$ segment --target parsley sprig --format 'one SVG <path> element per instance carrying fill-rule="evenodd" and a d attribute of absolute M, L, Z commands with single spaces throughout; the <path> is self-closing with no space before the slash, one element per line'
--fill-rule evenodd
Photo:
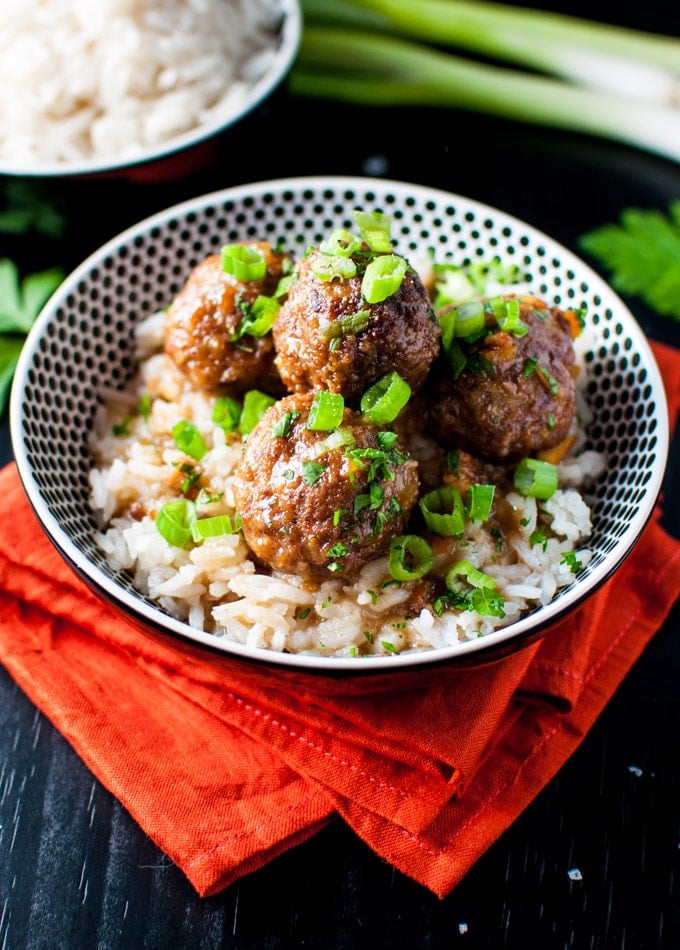
<path fill-rule="evenodd" d="M 5 182 L 2 189 L 4 202 L 0 210 L 0 233 L 18 235 L 33 233 L 50 238 L 58 238 L 63 236 L 67 227 L 66 218 L 50 199 L 44 196 L 36 182 L 17 179 L 10 179 Z"/>
<path fill-rule="evenodd" d="M 637 297 L 658 314 L 680 321 L 680 199 L 670 204 L 667 214 L 657 209 L 626 208 L 621 213 L 619 223 L 610 223 L 582 235 L 580 239 L 581 248 L 602 264 L 611 274 L 610 279 L 613 287 L 621 293 Z"/>
<path fill-rule="evenodd" d="M 0 414 L 4 411 L 18 358 L 27 335 L 38 314 L 47 300 L 63 280 L 64 274 L 61 269 L 55 268 L 25 276 L 22 281 L 17 267 L 13 261 L 6 259 L 0 259 Z"/>

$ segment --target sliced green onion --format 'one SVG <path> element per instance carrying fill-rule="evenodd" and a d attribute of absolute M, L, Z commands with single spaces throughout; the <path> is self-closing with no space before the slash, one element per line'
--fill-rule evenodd
<path fill-rule="evenodd" d="M 371 261 L 367 266 L 363 276 L 361 290 L 362 296 L 370 305 L 383 301 L 398 291 L 408 268 L 408 263 L 404 257 L 392 254 L 384 254 Z"/>
<path fill-rule="evenodd" d="M 325 282 L 331 281 L 335 278 L 346 279 L 353 278 L 356 274 L 356 264 L 352 259 L 345 256 L 336 255 L 334 256 L 323 256 L 315 258 L 311 265 L 311 269 L 314 275 L 319 279 Z"/>
<path fill-rule="evenodd" d="M 152 399 L 150 393 L 144 392 L 141 397 L 137 409 L 140 416 L 145 419 L 148 419 L 151 411 L 152 403 Z"/>
<path fill-rule="evenodd" d="M 258 390 L 250 390 L 245 394 L 239 424 L 239 430 L 242 435 L 248 435 L 255 427 L 263 415 L 271 406 L 275 404 L 276 399 Z"/>
<path fill-rule="evenodd" d="M 331 256 L 350 257 L 360 249 L 362 244 L 361 239 L 357 237 L 349 231 L 345 229 L 335 229 L 328 238 L 320 244 L 319 249 L 322 253 Z"/>
<path fill-rule="evenodd" d="M 471 263 L 467 269 L 467 274 L 477 290 L 481 294 L 485 293 L 488 286 L 491 282 L 504 285 L 520 283 L 523 278 L 519 267 L 515 264 L 502 262 L 498 256 L 484 262 Z"/>
<path fill-rule="evenodd" d="M 500 329 L 519 337 L 523 336 L 529 331 L 529 327 L 520 317 L 520 311 L 519 300 L 515 298 L 505 299 L 502 297 L 494 297 L 489 302 L 489 306 Z"/>
<path fill-rule="evenodd" d="M 553 495 L 558 486 L 558 467 L 551 463 L 533 458 L 525 458 L 519 462 L 515 469 L 513 479 L 514 486 L 522 495 L 545 500 Z"/>
<path fill-rule="evenodd" d="M 196 511 L 194 503 L 186 499 L 180 499 L 164 504 L 159 510 L 156 519 L 157 530 L 166 541 L 173 546 L 183 548 L 192 540 L 192 525 L 196 519 Z"/>
<path fill-rule="evenodd" d="M 176 446 L 181 451 L 198 461 L 206 454 L 207 447 L 203 438 L 195 423 L 187 420 L 181 420 L 173 426 L 172 431 Z"/>
<path fill-rule="evenodd" d="M 278 282 L 274 292 L 274 297 L 279 298 L 285 296 L 288 292 L 293 281 L 294 275 L 292 274 L 288 274 L 281 277 Z"/>
<path fill-rule="evenodd" d="M 309 413 L 306 428 L 312 431 L 332 431 L 338 428 L 342 421 L 344 412 L 344 399 L 342 395 L 325 391 L 320 391 L 315 394 Z"/>
<path fill-rule="evenodd" d="M 454 381 L 458 378 L 460 374 L 466 367 L 468 360 L 460 345 L 454 339 L 450 344 L 446 354 L 451 371 L 451 376 Z"/>
<path fill-rule="evenodd" d="M 353 444 L 355 440 L 352 432 L 348 429 L 339 428 L 332 432 L 324 439 L 315 444 L 312 448 L 309 454 L 309 459 L 316 459 L 327 453 L 343 446 Z"/>
<path fill-rule="evenodd" d="M 482 616 L 495 616 L 503 619 L 505 615 L 503 598 L 495 593 L 496 583 L 494 579 L 477 568 L 470 561 L 462 560 L 453 565 L 447 573 L 445 580 L 447 591 L 434 602 L 435 612 L 440 615 L 444 608 L 448 606 L 459 610 L 475 612 Z"/>
<path fill-rule="evenodd" d="M 388 564 L 389 572 L 396 581 L 407 581 L 416 580 L 422 577 L 430 571 L 434 564 L 435 560 L 432 550 L 424 538 L 417 535 L 402 535 L 392 541 L 389 549 Z"/>
<path fill-rule="evenodd" d="M 320 329 L 320 334 L 323 340 L 334 340 L 343 336 L 356 334 L 364 330 L 368 324 L 371 317 L 371 310 L 362 310 L 355 313 L 333 321 L 327 324 Z"/>
<path fill-rule="evenodd" d="M 391 249 L 390 233 L 391 229 L 391 219 L 389 215 L 379 211 L 367 212 L 356 209 L 353 213 L 353 217 L 363 239 L 375 253 L 389 253 Z"/>
<path fill-rule="evenodd" d="M 242 411 L 242 404 L 237 400 L 230 397 L 218 397 L 213 408 L 212 421 L 227 432 L 236 432 L 238 429 Z"/>
<path fill-rule="evenodd" d="M 346 29 L 347 21 L 324 23 L 324 16 L 307 17 L 301 50 L 291 77 L 292 94 L 334 99 L 378 107 L 432 105 L 466 108 L 517 120 L 607 137 L 654 151 L 678 161 L 680 157 L 678 109 L 672 105 L 678 59 L 677 38 L 650 36 L 644 33 L 548 14 L 494 4 L 420 1 L 417 5 L 409 0 L 363 0 L 365 28 Z M 517 70 L 471 60 L 442 50 L 448 41 L 478 53 L 512 59 L 530 68 Z M 575 76 L 575 83 L 537 75 L 542 68 Z M 388 14 L 389 26 L 371 30 L 373 13 Z M 388 35 L 392 26 L 411 39 Z M 607 91 L 592 88 L 604 85 Z"/>
<path fill-rule="evenodd" d="M 469 492 L 468 509 L 468 517 L 474 521 L 486 521 L 490 514 L 495 491 L 495 485 L 491 484 L 473 484 L 470 488 Z"/>
<path fill-rule="evenodd" d="M 233 276 L 240 282 L 245 283 L 261 279 L 265 276 L 267 267 L 266 260 L 260 251 L 254 247 L 237 244 L 228 244 L 221 247 L 221 259 L 223 271 Z"/>
<path fill-rule="evenodd" d="M 411 395 L 411 386 L 395 371 L 391 371 L 369 388 L 361 397 L 360 408 L 366 419 L 374 424 L 379 425 L 390 423 L 396 418 L 407 403 Z"/>
<path fill-rule="evenodd" d="M 219 515 L 195 520 L 191 523 L 191 537 L 194 542 L 199 542 L 207 538 L 228 535 L 237 534 L 239 530 L 239 526 L 233 524 L 231 518 L 227 515 Z"/>
<path fill-rule="evenodd" d="M 461 560 L 452 566 L 447 572 L 445 582 L 448 589 L 453 591 L 457 591 L 457 583 L 462 577 L 471 586 L 475 588 L 482 588 L 492 590 L 496 589 L 496 581 L 490 576 L 486 574 L 477 568 L 468 560 Z"/>
<path fill-rule="evenodd" d="M 453 327 L 453 333 L 455 337 L 463 338 L 472 336 L 483 330 L 485 326 L 485 315 L 484 306 L 481 301 L 471 300 L 460 304 L 455 310 L 455 321 Z"/>
<path fill-rule="evenodd" d="M 443 486 L 429 492 L 419 500 L 419 506 L 426 524 L 429 529 L 437 534 L 445 536 L 457 536 L 463 532 L 465 525 L 465 518 L 463 502 L 458 490 L 450 486 Z"/>
<path fill-rule="evenodd" d="M 265 295 L 258 295 L 254 301 L 245 307 L 246 312 L 237 327 L 235 332 L 230 338 L 231 343 L 246 335 L 262 339 L 272 329 L 280 308 L 280 303 L 276 298 Z"/>
<path fill-rule="evenodd" d="M 454 338 L 454 330 L 456 319 L 456 308 L 451 307 L 438 313 L 437 317 L 440 328 L 440 340 L 443 351 L 448 354 Z"/>
<path fill-rule="evenodd" d="M 438 311 L 451 305 L 455 305 L 472 297 L 475 292 L 475 286 L 460 266 L 449 263 L 436 263 L 432 266 L 435 283 L 434 307 Z"/>

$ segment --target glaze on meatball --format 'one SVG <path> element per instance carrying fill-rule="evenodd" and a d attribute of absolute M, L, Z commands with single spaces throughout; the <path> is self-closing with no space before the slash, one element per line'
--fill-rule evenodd
<path fill-rule="evenodd" d="M 341 426 L 332 433 L 306 429 L 314 393 L 289 395 L 270 407 L 247 438 L 233 485 L 234 496 L 245 539 L 256 559 L 272 568 L 316 582 L 339 576 L 350 578 L 368 561 L 384 553 L 393 538 L 401 534 L 419 493 L 417 465 L 404 451 L 393 432 L 370 424 L 360 413 L 345 407 Z M 329 448 L 336 440 L 343 443 Z"/>
<path fill-rule="evenodd" d="M 444 358 L 437 362 L 427 386 L 428 426 L 433 435 L 444 443 L 490 460 L 514 460 L 557 445 L 568 435 L 575 413 L 575 381 L 572 325 L 560 308 L 547 306 L 544 301 L 529 295 L 519 298 L 519 316 L 529 330 L 523 335 L 500 329 L 493 317 L 486 316 L 486 333 L 473 343 L 460 343 L 467 362 L 455 380 L 450 367 Z"/>
<path fill-rule="evenodd" d="M 274 325 L 273 334 L 277 354 L 276 363 L 282 379 L 290 391 L 301 392 L 317 389 L 326 389 L 344 396 L 348 404 L 356 408 L 363 392 L 390 371 L 395 371 L 408 382 L 414 392 L 422 386 L 439 348 L 439 328 L 426 290 L 418 274 L 409 266 L 398 290 L 382 302 L 369 305 L 361 296 L 361 267 L 353 277 L 323 280 L 314 274 L 314 267 L 325 257 L 319 250 L 313 249 L 296 263 L 294 279 Z M 357 328 L 352 326 L 355 314 L 367 315 Z"/>
<path fill-rule="evenodd" d="M 266 272 L 263 278 L 243 283 L 223 270 L 221 256 L 216 254 L 209 256 L 196 266 L 168 309 L 165 327 L 165 350 L 196 388 L 212 391 L 231 390 L 238 392 L 255 387 L 279 396 L 285 392 L 274 366 L 274 348 L 271 332 L 259 338 L 246 334 L 236 339 L 239 326 L 249 306 L 261 295 L 272 296 L 285 268 L 292 266 L 289 255 L 275 252 L 267 242 L 250 242 L 246 245 L 257 249 L 266 259 Z"/>

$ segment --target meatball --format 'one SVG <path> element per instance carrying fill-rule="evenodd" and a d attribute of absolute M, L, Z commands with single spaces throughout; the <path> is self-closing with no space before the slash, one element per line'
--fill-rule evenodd
<path fill-rule="evenodd" d="M 275 395 L 281 395 L 285 392 L 274 366 L 274 348 L 271 331 L 260 337 L 242 333 L 243 320 L 252 305 L 260 295 L 272 296 L 285 269 L 293 266 L 288 254 L 275 252 L 267 242 L 252 242 L 245 245 L 260 251 L 266 263 L 266 273 L 261 279 L 242 282 L 224 271 L 220 254 L 210 255 L 196 266 L 168 309 L 165 327 L 165 350 L 196 388 L 218 391 L 228 389 L 238 392 L 256 386 Z"/>
<path fill-rule="evenodd" d="M 340 574 L 343 578 L 356 574 L 367 561 L 385 552 L 393 538 L 399 536 L 418 497 L 418 464 L 403 451 L 394 432 L 369 424 L 360 413 L 345 407 L 341 426 L 331 433 L 306 429 L 314 393 L 289 395 L 270 407 L 249 435 L 232 485 L 245 539 L 256 559 L 277 570 L 293 573 L 315 583 Z"/>
<path fill-rule="evenodd" d="M 439 328 L 426 290 L 417 272 L 408 267 L 398 290 L 379 303 L 369 304 L 362 297 L 361 265 L 354 276 L 321 280 L 313 271 L 325 257 L 318 249 L 311 249 L 305 257 L 296 262 L 295 274 L 287 299 L 282 306 L 273 329 L 278 370 L 288 389 L 296 392 L 323 389 L 342 394 L 350 406 L 357 407 L 362 393 L 386 373 L 395 371 L 408 382 L 414 393 L 422 386 L 439 348 Z"/>
<path fill-rule="evenodd" d="M 441 483 L 445 485 L 456 489 L 464 497 L 472 486 L 476 484 L 493 484 L 506 490 L 512 486 L 512 467 L 497 464 L 476 458 L 464 450 L 456 450 L 447 453 L 445 466 L 441 474 Z"/>
<path fill-rule="evenodd" d="M 428 428 L 441 442 L 490 460 L 509 461 L 555 446 L 568 435 L 575 413 L 575 362 L 571 323 L 559 308 L 547 306 L 544 301 L 529 295 L 516 298 L 506 296 L 505 301 L 519 299 L 519 318 L 527 329 L 503 330 L 487 308 L 486 328 L 474 342 L 459 342 L 466 363 L 455 379 L 448 362 L 442 358 L 437 364 L 428 383 Z"/>

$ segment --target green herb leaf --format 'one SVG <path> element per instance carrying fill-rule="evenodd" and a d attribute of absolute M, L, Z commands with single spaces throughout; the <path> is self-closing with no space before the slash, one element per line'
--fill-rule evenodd
<path fill-rule="evenodd" d="M 44 304 L 63 279 L 63 272 L 57 268 L 27 276 L 20 282 L 18 269 L 12 260 L 0 258 L 0 333 L 20 333 L 27 334 Z"/>
<path fill-rule="evenodd" d="M 42 307 L 63 279 L 63 272 L 57 268 L 29 275 L 21 282 L 18 269 L 12 260 L 0 258 L 0 352 L 0 414 L 4 411 L 17 361 L 26 336 Z"/>
<path fill-rule="evenodd" d="M 608 224 L 582 235 L 579 242 L 582 249 L 600 262 L 611 274 L 610 279 L 614 288 L 621 293 L 638 297 L 658 314 L 680 320 L 680 199 L 671 203 L 667 215 L 660 211 L 631 208 L 624 209 L 617 224 Z"/>
<path fill-rule="evenodd" d="M 0 232 L 17 235 L 35 232 L 50 238 L 62 237 L 67 227 L 66 219 L 51 202 L 42 196 L 39 189 L 34 181 L 11 180 L 6 183 L 4 189 L 7 204 L 5 209 L 0 212 Z"/>
<path fill-rule="evenodd" d="M 308 461 L 302 462 L 302 478 L 304 483 L 309 486 L 313 487 L 325 471 L 325 466 L 316 462 Z"/>
<path fill-rule="evenodd" d="M 3 412 L 9 395 L 11 384 L 20 352 L 23 345 L 23 337 L 7 337 L 0 340 L 0 414 Z"/>

